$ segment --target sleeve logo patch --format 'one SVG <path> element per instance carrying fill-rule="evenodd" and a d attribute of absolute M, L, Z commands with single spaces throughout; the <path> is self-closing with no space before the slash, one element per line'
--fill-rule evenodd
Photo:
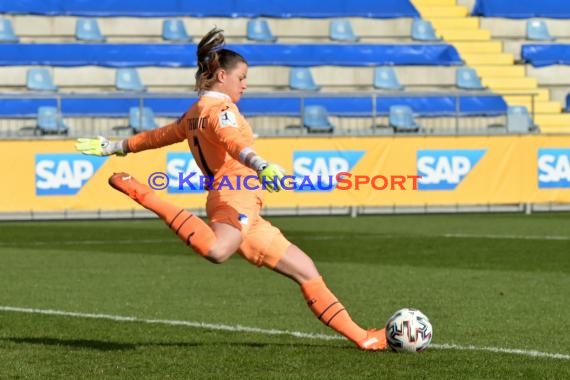
<path fill-rule="evenodd" d="M 236 115 L 231 111 L 228 110 L 224 111 L 220 114 L 220 123 L 222 128 L 227 127 L 238 127 Z"/>

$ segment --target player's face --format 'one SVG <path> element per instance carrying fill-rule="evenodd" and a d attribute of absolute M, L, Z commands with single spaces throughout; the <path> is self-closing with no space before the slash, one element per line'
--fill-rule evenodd
<path fill-rule="evenodd" d="M 222 85 L 223 87 L 223 92 L 230 96 L 230 97 L 234 103 L 238 102 L 246 89 L 247 89 L 247 77 L 248 65 L 240 61 L 235 67 L 230 70 L 226 71 L 224 76 Z"/>

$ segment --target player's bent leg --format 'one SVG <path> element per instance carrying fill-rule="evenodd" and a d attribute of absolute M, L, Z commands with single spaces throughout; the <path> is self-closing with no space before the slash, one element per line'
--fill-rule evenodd
<path fill-rule="evenodd" d="M 116 173 L 109 178 L 110 186 L 127 195 L 144 207 L 154 212 L 162 219 L 177 236 L 198 253 L 203 256 L 207 256 L 216 243 L 216 236 L 210 227 L 198 217 L 186 210 L 163 200 L 155 194 L 153 190 L 137 181 L 137 180 L 127 173 Z"/>
<path fill-rule="evenodd" d="M 231 225 L 223 223 L 212 223 L 211 227 L 214 232 L 217 240 L 208 253 L 205 258 L 214 263 L 220 264 L 228 260 L 238 249 L 242 241 L 242 236 L 241 231 Z"/>
<path fill-rule="evenodd" d="M 343 335 L 353 342 L 360 348 L 364 350 L 383 350 L 388 348 L 384 330 L 372 330 L 368 331 L 363 329 L 353 321 L 345 308 L 328 288 L 319 273 L 311 258 L 294 245 L 290 245 L 282 256 L 274 270 L 295 280 L 301 285 L 301 290 L 309 307 L 314 314 L 322 323 Z"/>
<path fill-rule="evenodd" d="M 320 275 L 312 259 L 296 246 L 292 244 L 285 250 L 277 265 L 272 269 L 295 280 L 298 284 L 302 284 L 320 276 Z"/>

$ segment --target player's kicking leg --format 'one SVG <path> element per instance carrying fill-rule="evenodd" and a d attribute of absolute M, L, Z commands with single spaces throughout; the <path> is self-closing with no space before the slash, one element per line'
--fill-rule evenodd
<path fill-rule="evenodd" d="M 322 323 L 343 335 L 357 345 L 361 350 L 383 350 L 388 348 L 384 329 L 378 330 L 365 330 L 353 321 L 348 312 L 333 293 L 329 290 L 311 258 L 294 245 L 290 245 L 274 268 L 278 272 L 284 274 L 298 282 L 307 304 L 313 313 Z"/>
<path fill-rule="evenodd" d="M 142 184 L 130 175 L 126 173 L 116 173 L 109 178 L 109 183 L 112 187 L 128 196 L 146 208 L 154 212 L 188 245 L 192 247 L 194 251 L 207 258 L 216 242 L 216 237 L 211 228 L 198 217 L 186 210 L 163 200 L 155 194 L 153 190 L 147 186 Z"/>

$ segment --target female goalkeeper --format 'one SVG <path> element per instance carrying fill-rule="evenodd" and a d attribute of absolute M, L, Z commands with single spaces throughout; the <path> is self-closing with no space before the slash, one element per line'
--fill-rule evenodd
<path fill-rule="evenodd" d="M 210 224 L 204 222 L 190 212 L 161 199 L 149 188 L 125 173 L 116 173 L 108 179 L 111 186 L 155 213 L 193 250 L 213 263 L 224 263 L 236 251 L 254 265 L 267 267 L 296 281 L 309 307 L 321 322 L 348 338 L 363 350 L 382 350 L 388 348 L 384 330 L 364 330 L 353 321 L 344 307 L 327 287 L 310 257 L 284 237 L 281 231 L 260 216 L 263 199 L 263 189 L 253 190 L 236 190 L 239 179 L 254 175 L 267 185 L 269 192 L 282 190 L 280 179 L 284 175 L 279 166 L 268 162 L 255 153 L 251 128 L 236 106 L 247 86 L 248 63 L 240 54 L 224 48 L 224 36 L 221 30 L 214 28 L 203 37 L 197 48 L 198 69 L 195 75 L 199 99 L 177 121 L 155 130 L 143 132 L 122 141 L 109 141 L 105 138 L 93 139 L 79 139 L 76 148 L 85 154 L 102 155 L 123 155 L 166 146 L 186 140 L 193 156 L 202 172 L 214 179 L 208 192 L 206 209 Z M 232 182 L 232 186 L 217 186 L 222 179 Z"/>

